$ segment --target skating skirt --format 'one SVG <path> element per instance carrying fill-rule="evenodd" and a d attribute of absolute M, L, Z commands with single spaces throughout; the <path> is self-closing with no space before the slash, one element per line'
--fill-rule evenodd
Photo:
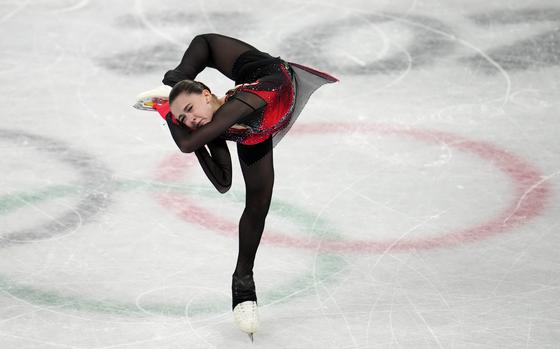
<path fill-rule="evenodd" d="M 339 81 L 334 77 L 321 71 L 295 63 L 282 61 L 263 68 L 267 70 L 265 75 L 253 82 L 238 85 L 226 93 L 226 101 L 238 91 L 244 91 L 256 94 L 266 102 L 266 106 L 256 111 L 226 131 L 223 138 L 247 145 L 252 145 L 260 143 L 272 136 L 274 147 L 280 141 L 293 125 L 309 99 L 312 93 L 324 84 Z"/>

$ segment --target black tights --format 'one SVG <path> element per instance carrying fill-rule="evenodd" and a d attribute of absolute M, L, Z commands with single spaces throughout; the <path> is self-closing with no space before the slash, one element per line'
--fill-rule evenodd
<path fill-rule="evenodd" d="M 237 149 L 246 189 L 245 207 L 239 223 L 239 250 L 236 268 L 234 273 L 239 276 L 243 276 L 252 273 L 255 257 L 265 225 L 265 220 L 269 210 L 272 196 L 274 181 L 274 176 L 272 142 L 272 138 L 256 145 L 249 146 L 238 144 Z"/>
<path fill-rule="evenodd" d="M 273 147 L 272 136 L 257 145 L 249 145 L 237 144 L 237 151 L 246 189 L 245 207 L 239 223 L 239 249 L 238 258 L 234 275 L 243 276 L 252 273 L 256 253 L 264 229 L 265 221 L 270 206 L 274 184 Z M 224 194 L 231 188 L 232 170 L 230 154 L 225 141 L 221 139 L 217 139 L 194 151 L 205 173 L 217 190 Z M 170 113 L 165 117 L 174 140 L 179 144 L 181 140 L 189 136 L 190 132 L 185 126 L 173 124 Z"/>

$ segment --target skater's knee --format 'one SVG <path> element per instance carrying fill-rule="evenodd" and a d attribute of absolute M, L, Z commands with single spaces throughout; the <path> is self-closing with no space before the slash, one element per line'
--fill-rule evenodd
<path fill-rule="evenodd" d="M 270 199 L 263 198 L 261 199 L 247 201 L 245 208 L 245 214 L 255 219 L 261 220 L 265 219 L 268 213 L 270 205 Z"/>

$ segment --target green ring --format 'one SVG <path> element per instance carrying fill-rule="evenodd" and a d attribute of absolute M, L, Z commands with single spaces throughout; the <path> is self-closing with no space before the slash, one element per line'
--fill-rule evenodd
<path fill-rule="evenodd" d="M 231 306 L 229 300 L 217 300 L 189 305 L 187 315 L 185 311 L 185 305 L 152 303 L 140 307 L 136 304 L 114 301 L 96 301 L 77 296 L 66 295 L 53 291 L 45 291 L 29 286 L 19 284 L 0 274 L 0 289 L 16 298 L 35 304 L 64 309 L 127 316 L 163 315 L 168 316 L 193 316 L 218 312 L 230 311 Z M 285 302 L 294 295 L 302 296 L 310 293 L 317 283 L 333 283 L 332 276 L 343 270 L 346 264 L 343 258 L 336 254 L 317 251 L 315 270 L 303 274 L 270 290 L 259 295 L 259 303 L 263 305 Z M 43 190 L 30 193 L 16 193 L 0 197 L 0 216 L 21 207 L 30 202 L 35 203 L 66 195 L 79 194 L 81 189 L 77 186 L 57 185 Z M 294 219 L 298 225 L 310 228 L 312 223 L 322 229 L 313 229 L 312 232 L 319 231 L 321 236 L 332 238 L 339 234 L 332 231 L 324 221 L 307 212 L 292 205 L 279 201 L 275 198 L 270 208 L 270 212 L 285 215 L 288 211 L 288 216 Z M 187 188 L 156 182 L 122 181 L 115 183 L 116 189 L 124 191 L 143 189 L 156 191 L 161 190 L 171 191 L 188 194 L 200 194 L 208 196 L 217 195 L 206 187 L 191 186 Z M 244 195 L 225 195 L 237 202 L 243 202 Z M 174 288 L 179 286 L 170 286 Z"/>

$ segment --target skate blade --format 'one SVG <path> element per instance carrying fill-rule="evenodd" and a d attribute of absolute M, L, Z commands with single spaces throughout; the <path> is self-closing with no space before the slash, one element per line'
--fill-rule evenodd
<path fill-rule="evenodd" d="M 135 108 L 141 110 L 155 111 L 154 105 L 159 104 L 166 102 L 167 101 L 161 98 L 149 98 L 151 99 L 139 100 L 132 106 Z"/>
<path fill-rule="evenodd" d="M 135 108 L 141 110 L 147 110 L 151 111 L 155 110 L 153 107 L 154 103 L 152 102 L 138 102 L 132 106 Z"/>

